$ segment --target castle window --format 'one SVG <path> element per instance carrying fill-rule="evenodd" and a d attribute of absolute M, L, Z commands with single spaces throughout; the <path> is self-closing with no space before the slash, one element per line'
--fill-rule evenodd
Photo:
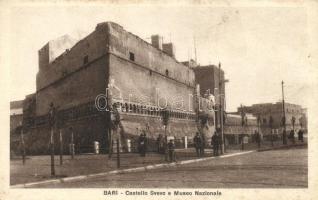
<path fill-rule="evenodd" d="M 167 76 L 169 76 L 169 72 L 168 69 L 166 69 L 165 74 Z"/>
<path fill-rule="evenodd" d="M 87 54 L 84 58 L 84 64 L 87 64 L 88 62 L 88 58 Z"/>
<path fill-rule="evenodd" d="M 129 53 L 129 58 L 131 61 L 135 61 L 135 58 L 134 53 L 130 52 Z"/>
<path fill-rule="evenodd" d="M 149 74 L 151 77 L 152 73 L 152 70 L 149 70 Z"/>

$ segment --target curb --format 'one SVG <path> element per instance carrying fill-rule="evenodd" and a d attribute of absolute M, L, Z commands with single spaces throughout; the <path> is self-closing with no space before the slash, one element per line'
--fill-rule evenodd
<path fill-rule="evenodd" d="M 273 150 L 286 149 L 294 147 L 298 147 L 307 146 L 307 143 L 302 143 L 304 144 L 294 144 L 282 146 L 271 147 L 263 149 L 259 149 L 256 151 L 260 152 Z"/>
<path fill-rule="evenodd" d="M 180 165 L 193 163 L 210 160 L 219 158 L 223 158 L 230 157 L 256 152 L 255 150 L 251 151 L 248 151 L 229 154 L 216 157 L 211 157 L 195 159 L 169 163 L 163 163 L 145 166 L 143 167 L 139 167 L 127 169 L 117 170 L 93 174 L 76 176 L 63 178 L 48 180 L 36 182 L 21 184 L 13 185 L 9 187 L 12 188 L 26 188 L 32 186 L 45 184 L 52 183 L 61 183 L 74 181 L 81 180 L 88 178 L 92 178 L 97 177 L 114 174 L 118 174 L 134 172 L 148 171 L 149 170 L 162 168 L 167 167 L 175 167 Z"/>

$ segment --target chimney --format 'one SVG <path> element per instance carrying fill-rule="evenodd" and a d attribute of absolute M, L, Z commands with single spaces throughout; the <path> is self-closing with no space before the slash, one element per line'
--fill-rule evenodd
<path fill-rule="evenodd" d="M 163 46 L 163 51 L 172 57 L 175 58 L 175 48 L 173 44 L 174 43 L 165 43 L 161 46 Z"/>
<path fill-rule="evenodd" d="M 153 46 L 161 50 L 162 50 L 162 41 L 160 36 L 158 35 L 153 35 L 151 36 L 151 40 L 152 46 Z"/>

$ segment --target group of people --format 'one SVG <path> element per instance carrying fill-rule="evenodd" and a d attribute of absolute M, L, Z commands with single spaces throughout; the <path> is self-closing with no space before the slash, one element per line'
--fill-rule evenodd
<path fill-rule="evenodd" d="M 303 134 L 305 133 L 301 130 L 303 129 L 300 129 L 297 134 L 298 134 L 298 140 L 302 142 L 304 141 Z M 291 139 L 294 144 L 295 142 L 295 131 L 293 129 L 290 131 L 289 138 L 290 139 Z"/>
<path fill-rule="evenodd" d="M 196 153 L 198 157 L 202 157 L 204 155 L 205 143 L 205 139 L 203 135 L 198 132 L 197 132 L 193 140 L 194 140 L 194 146 L 196 150 Z M 215 131 L 211 139 L 211 145 L 213 148 L 213 155 L 215 156 L 219 156 L 219 150 L 221 143 L 222 140 L 219 135 L 218 136 L 216 132 Z"/>
<path fill-rule="evenodd" d="M 175 145 L 173 140 L 171 138 L 168 143 L 165 143 L 166 138 L 161 135 L 163 134 L 159 134 L 157 141 L 158 153 L 166 154 L 167 158 L 167 161 L 173 162 L 171 161 L 176 161 L 175 150 Z M 138 139 L 138 150 L 140 154 L 141 157 L 145 157 L 146 156 L 147 146 L 147 140 L 146 133 L 144 132 L 142 133 L 141 133 Z"/>
<path fill-rule="evenodd" d="M 161 134 L 160 133 L 156 141 L 157 145 L 157 152 L 163 154 L 165 154 L 166 158 L 166 160 L 171 162 L 176 160 L 175 148 L 175 144 L 173 139 L 168 140 L 167 142 L 167 137 L 165 137 Z M 198 132 L 196 132 L 196 134 L 193 140 L 197 156 L 200 157 L 204 156 L 205 145 L 205 139 L 203 135 Z M 147 139 L 145 131 L 143 131 L 140 135 L 138 139 L 138 150 L 140 154 L 140 156 L 144 157 L 146 156 L 147 146 Z M 221 146 L 222 142 L 221 136 L 215 132 L 213 133 L 211 140 L 211 145 L 213 149 L 213 155 L 215 156 L 219 156 L 219 150 Z M 255 132 L 255 138 L 256 142 L 260 145 L 261 139 L 262 141 L 261 135 L 257 132 Z M 303 131 L 300 129 L 298 132 L 298 140 L 303 142 Z M 289 138 L 293 140 L 294 143 L 295 131 L 291 129 L 290 133 Z"/>
<path fill-rule="evenodd" d="M 166 160 L 172 162 L 172 161 L 176 161 L 175 146 L 174 140 L 172 139 L 171 138 L 168 142 L 166 137 L 165 137 L 161 134 L 160 133 L 156 141 L 157 145 L 157 152 L 166 155 Z M 202 157 L 204 154 L 205 144 L 205 140 L 203 136 L 203 135 L 198 132 L 197 132 L 193 140 L 194 140 L 194 146 L 198 157 Z M 146 157 L 147 145 L 147 140 L 146 133 L 144 132 L 142 133 L 141 133 L 138 139 L 138 151 L 142 157 Z M 219 147 L 220 149 L 221 140 L 220 136 L 215 133 L 217 132 L 215 132 L 211 139 L 211 145 L 213 148 L 213 155 L 215 156 L 219 156 Z"/>

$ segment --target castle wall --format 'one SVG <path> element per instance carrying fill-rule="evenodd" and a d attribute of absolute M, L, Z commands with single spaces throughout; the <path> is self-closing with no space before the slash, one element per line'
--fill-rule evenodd
<path fill-rule="evenodd" d="M 62 128 L 54 127 L 54 133 L 55 153 L 58 154 L 60 146 L 59 139 L 59 134 L 62 130 L 63 145 L 63 149 L 65 154 L 69 154 L 69 146 L 68 146 L 71 142 L 71 133 L 73 132 L 74 139 L 75 149 L 77 153 L 93 153 L 93 142 L 96 141 L 100 142 L 101 151 L 105 151 L 108 145 L 105 119 L 101 115 L 97 115 L 70 121 L 64 124 Z M 50 154 L 49 148 L 50 136 L 50 128 L 48 124 L 45 124 L 40 126 L 36 126 L 28 129 L 25 135 L 25 143 L 27 156 L 28 155 Z M 15 152 L 20 153 L 19 146 L 15 146 L 10 148 Z M 72 132 L 70 128 L 70 127 L 72 127 Z"/>
<path fill-rule="evenodd" d="M 105 55 L 107 46 L 106 43 L 107 40 L 106 35 L 106 31 L 101 29 L 96 29 L 96 30 L 83 39 L 78 42 L 71 48 L 63 53 L 52 61 L 53 60 L 46 59 L 47 53 L 54 54 L 54 41 L 50 41 L 49 45 L 45 45 L 39 52 L 39 60 L 40 64 L 39 71 L 37 75 L 36 86 L 37 91 L 43 89 L 51 84 L 67 75 L 72 73 L 81 68 L 87 63 L 84 62 L 86 55 L 88 63 L 93 61 Z M 40 66 L 45 64 L 46 61 L 47 63 L 46 67 Z"/>
<path fill-rule="evenodd" d="M 96 61 L 76 72 L 60 80 L 54 84 L 49 86 L 45 89 L 41 90 L 36 93 L 36 112 L 37 116 L 47 114 L 49 110 L 49 106 L 52 101 L 59 110 L 79 105 L 87 102 L 94 101 L 98 94 L 105 94 L 106 87 L 107 67 L 107 58 L 106 56 Z"/>
<path fill-rule="evenodd" d="M 127 32 L 117 25 L 110 23 L 109 25 L 109 42 L 110 62 L 110 75 L 109 80 L 114 80 L 114 84 L 119 88 L 125 101 L 129 100 L 129 95 L 131 95 L 130 100 L 136 103 L 141 103 L 144 101 L 139 98 L 145 99 L 151 105 L 158 105 L 158 99 L 167 99 L 169 102 L 169 107 L 173 107 L 172 102 L 183 100 L 183 110 L 189 110 L 193 111 L 193 98 L 189 103 L 189 96 L 192 96 L 194 92 L 194 74 L 192 70 L 182 64 L 180 64 L 173 58 L 137 37 Z M 133 59 L 131 58 L 131 54 L 134 54 Z"/>
<path fill-rule="evenodd" d="M 99 141 L 103 149 L 108 149 L 108 138 L 109 120 L 104 113 L 97 111 L 94 102 L 97 95 L 104 94 L 109 82 L 112 86 L 111 91 L 113 103 L 119 101 L 118 88 L 121 92 L 122 103 L 131 106 L 150 106 L 156 108 L 160 105 L 165 108 L 165 102 L 167 98 L 169 111 L 171 115 L 167 129 L 170 136 L 175 136 L 175 139 L 181 142 L 184 136 L 192 137 L 197 131 L 197 125 L 193 98 L 195 82 L 193 71 L 166 54 L 134 35 L 123 30 L 119 25 L 112 23 L 102 23 L 96 26 L 96 30 L 50 63 L 47 68 L 40 68 L 37 78 L 37 87 L 35 108 L 36 114 L 36 120 L 26 117 L 31 124 L 26 137 L 30 152 L 38 154 L 46 153 L 50 135 L 50 129 L 47 116 L 51 101 L 60 113 L 60 118 L 65 120 L 56 130 L 56 142 L 59 129 L 66 133 L 66 144 L 69 137 L 69 130 L 71 126 L 76 134 L 78 146 L 90 146 L 93 141 Z M 139 134 L 136 129 L 148 131 L 151 148 L 156 148 L 155 140 L 160 133 L 164 135 L 164 131 L 161 114 L 147 111 L 136 110 L 132 112 L 120 112 L 121 120 L 120 132 L 123 133 L 121 139 L 122 144 L 126 142 L 127 137 L 137 138 Z M 89 108 L 84 104 L 89 103 Z"/>

